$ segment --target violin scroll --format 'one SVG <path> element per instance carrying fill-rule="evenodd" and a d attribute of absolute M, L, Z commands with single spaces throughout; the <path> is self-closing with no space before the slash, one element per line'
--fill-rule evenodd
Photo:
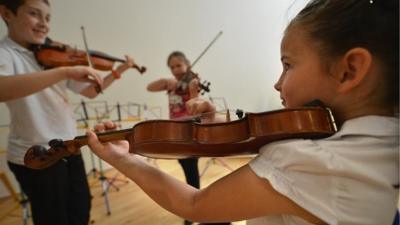
<path fill-rule="evenodd" d="M 53 165 L 63 158 L 71 155 L 75 153 L 80 148 L 74 148 L 73 143 L 66 143 L 59 139 L 54 139 L 49 142 L 53 145 L 48 150 L 43 146 L 39 145 L 35 145 L 28 149 L 25 155 L 24 160 L 24 164 L 28 167 L 34 169 L 42 169 L 47 168 Z"/>

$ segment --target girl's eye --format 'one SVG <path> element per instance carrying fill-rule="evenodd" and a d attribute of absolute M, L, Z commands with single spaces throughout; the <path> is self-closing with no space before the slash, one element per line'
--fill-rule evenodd
<path fill-rule="evenodd" d="M 283 63 L 283 69 L 285 72 L 291 68 L 291 64 L 287 63 Z"/>

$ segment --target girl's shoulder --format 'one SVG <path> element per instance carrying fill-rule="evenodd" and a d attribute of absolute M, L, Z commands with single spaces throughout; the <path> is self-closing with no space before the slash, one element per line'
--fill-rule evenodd
<path fill-rule="evenodd" d="M 346 121 L 338 132 L 330 137 L 322 139 L 292 139 L 274 142 L 263 146 L 260 150 L 258 155 L 254 161 L 260 161 L 262 165 L 268 165 L 281 168 L 288 168 L 294 166 L 301 166 L 319 168 L 322 170 L 328 170 L 336 167 L 340 167 L 349 161 L 356 163 L 363 163 L 361 159 L 367 157 L 375 157 L 377 153 L 390 157 L 397 152 L 393 149 L 399 148 L 399 119 L 394 117 L 372 116 L 365 116 Z"/>
<path fill-rule="evenodd" d="M 332 139 L 349 136 L 374 136 L 378 137 L 383 136 L 399 136 L 399 118 L 397 117 L 382 116 L 374 115 L 364 116 L 355 118 L 345 121 L 340 129 L 336 134 L 326 140 Z"/>

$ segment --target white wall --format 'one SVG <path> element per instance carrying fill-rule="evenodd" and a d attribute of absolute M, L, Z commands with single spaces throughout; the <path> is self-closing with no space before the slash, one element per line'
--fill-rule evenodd
<path fill-rule="evenodd" d="M 138 65 L 144 65 L 149 69 L 142 77 L 135 69 L 125 73 L 122 79 L 104 92 L 98 99 L 107 101 L 111 104 L 117 102 L 133 102 L 162 106 L 165 119 L 167 115 L 167 100 L 165 94 L 148 93 L 145 88 L 150 81 L 163 77 L 171 76 L 165 62 L 169 53 L 174 50 L 183 50 L 192 61 L 198 56 L 217 33 L 222 29 L 223 35 L 197 64 L 193 70 L 199 73 L 202 79 L 211 81 L 211 96 L 224 97 L 230 108 L 240 108 L 250 112 L 265 111 L 281 107 L 278 93 L 272 88 L 281 71 L 279 48 L 283 30 L 290 19 L 304 4 L 304 0 L 281 0 L 277 1 L 267 0 L 253 0 L 249 1 L 237 0 L 171 0 L 167 1 L 155 0 L 51 0 L 52 16 L 50 38 L 84 49 L 80 28 L 84 24 L 90 48 L 102 51 L 121 58 L 125 53 L 133 56 Z M 0 104 L 0 124 L 8 124 L 9 118 L 5 104 Z M 0 149 L 4 149 L 6 145 L 7 128 L 0 128 Z M 7 170 L 4 155 L 0 155 L 0 170 Z M 6 35 L 6 25 L 0 21 L 0 36 Z M 70 94 L 72 102 L 79 102 L 82 97 Z M 0 184 L 0 196 L 7 194 Z M 12 174 L 8 173 L 9 178 L 13 178 Z"/>

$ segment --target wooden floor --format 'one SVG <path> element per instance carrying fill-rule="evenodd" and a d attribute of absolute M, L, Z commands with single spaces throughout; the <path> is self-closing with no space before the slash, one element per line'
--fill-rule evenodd
<path fill-rule="evenodd" d="M 106 176 L 112 177 L 116 176 L 123 181 L 114 182 L 119 188 L 119 192 L 111 186 L 108 197 L 111 214 L 107 215 L 105 199 L 102 195 L 102 190 L 101 183 L 98 178 L 88 177 L 91 185 L 91 192 L 93 196 L 91 216 L 92 224 L 103 225 L 183 225 L 183 220 L 160 207 L 142 192 L 135 183 L 126 180 L 126 178 L 113 169 L 107 171 Z M 208 162 L 212 162 L 201 178 L 201 185 L 203 187 L 230 172 L 227 168 L 223 166 L 217 161 L 209 161 L 209 158 L 201 158 L 199 162 L 199 168 L 202 173 Z M 156 160 L 155 162 L 162 170 L 184 181 L 184 176 L 181 168 L 176 160 Z M 22 215 L 21 217 L 22 209 L 18 208 L 0 220 L 0 225 L 19 225 L 23 224 Z M 224 158 L 225 162 L 231 167 L 235 169 L 247 163 L 250 158 Z M 14 206 L 14 201 L 10 198 L 0 200 L 0 215 L 3 214 Z M 232 223 L 235 225 L 245 225 L 245 221 Z M 30 220 L 28 225 L 33 225 Z"/>

